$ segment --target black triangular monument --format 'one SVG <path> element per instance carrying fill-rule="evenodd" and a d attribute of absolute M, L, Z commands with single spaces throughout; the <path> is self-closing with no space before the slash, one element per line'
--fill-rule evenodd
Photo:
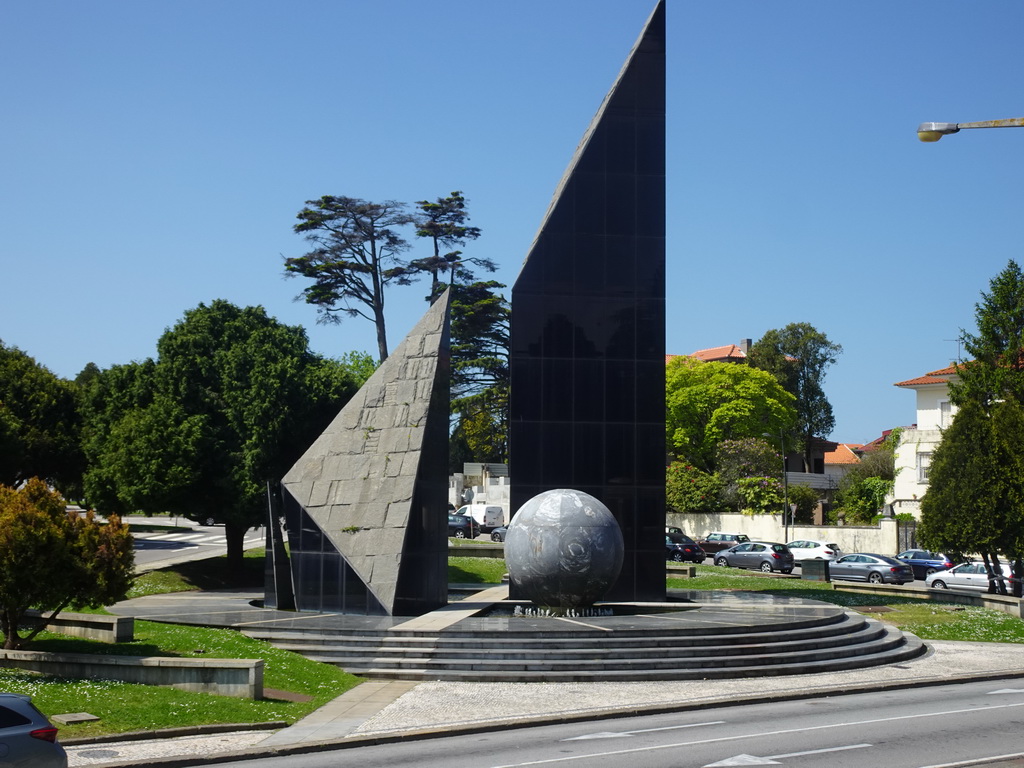
<path fill-rule="evenodd" d="M 660 0 L 617 79 L 591 123 L 559 185 L 512 291 L 511 340 L 510 469 L 513 512 L 541 491 L 569 488 L 589 493 L 609 507 L 622 529 L 626 549 L 622 572 L 606 599 L 646 601 L 664 599 L 665 435 L 665 5 Z"/>

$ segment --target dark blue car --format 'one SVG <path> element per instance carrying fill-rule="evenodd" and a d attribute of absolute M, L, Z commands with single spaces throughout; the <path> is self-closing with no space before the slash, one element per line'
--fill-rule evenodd
<path fill-rule="evenodd" d="M 706 556 L 704 550 L 689 537 L 681 533 L 666 533 L 666 559 L 681 562 L 689 561 L 695 563 L 702 563 Z"/>
<path fill-rule="evenodd" d="M 911 566 L 914 573 L 915 578 L 923 579 L 927 576 L 938 571 L 947 570 L 953 567 L 954 563 L 944 554 L 917 549 L 911 549 L 898 554 L 896 558 Z"/>

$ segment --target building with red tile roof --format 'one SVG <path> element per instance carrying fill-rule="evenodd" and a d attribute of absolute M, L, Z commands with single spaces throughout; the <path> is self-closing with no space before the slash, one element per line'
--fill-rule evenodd
<path fill-rule="evenodd" d="M 920 500 L 928 490 L 928 475 L 932 454 L 942 438 L 942 432 L 951 422 L 956 410 L 949 397 L 949 383 L 957 380 L 956 363 L 895 384 L 898 387 L 915 391 L 917 419 L 915 425 L 903 429 L 895 454 L 896 477 L 891 502 L 892 511 L 896 513 L 907 512 L 920 517 Z"/>

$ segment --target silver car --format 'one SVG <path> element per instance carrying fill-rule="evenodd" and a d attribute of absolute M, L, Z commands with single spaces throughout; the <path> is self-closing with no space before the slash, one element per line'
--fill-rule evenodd
<path fill-rule="evenodd" d="M 1011 575 L 1010 565 L 1002 565 L 1003 574 L 990 579 L 985 564 L 981 562 L 971 562 L 958 565 L 948 570 L 935 572 L 925 578 L 926 587 L 933 589 L 958 589 L 988 592 L 990 581 L 995 580 L 1008 580 Z"/>
<path fill-rule="evenodd" d="M 894 583 L 900 585 L 914 581 L 913 571 L 909 565 L 897 559 L 872 553 L 855 553 L 842 556 L 829 564 L 829 572 L 831 580 L 842 580 L 861 581 L 878 584 L 885 583 Z"/>
<path fill-rule="evenodd" d="M 68 762 L 66 751 L 56 740 L 57 730 L 33 704 L 29 696 L 20 694 L 0 693 L 0 760 L 0 764 L 7 766 L 32 766 L 36 768 L 67 768 Z"/>
<path fill-rule="evenodd" d="M 788 574 L 792 572 L 794 565 L 794 557 L 785 544 L 774 542 L 756 542 L 748 541 L 718 552 L 714 557 L 714 563 L 718 566 L 729 566 L 758 569 L 766 573 L 776 571 Z"/>

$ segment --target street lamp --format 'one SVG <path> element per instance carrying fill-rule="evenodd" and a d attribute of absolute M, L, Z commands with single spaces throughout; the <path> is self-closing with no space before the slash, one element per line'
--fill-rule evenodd
<path fill-rule="evenodd" d="M 928 143 L 939 141 L 943 135 L 953 134 L 962 129 L 979 128 L 1024 127 L 1024 118 L 1008 118 L 1010 119 L 964 123 L 951 123 L 929 122 L 921 123 L 917 130 L 919 140 Z"/>
<path fill-rule="evenodd" d="M 791 513 L 788 500 L 788 484 L 787 465 L 784 432 L 780 428 L 780 451 L 782 459 L 782 476 L 784 495 L 783 520 L 784 526 L 784 536 L 787 543 L 789 538 L 788 534 L 789 520 Z M 774 436 L 768 433 L 763 433 L 764 437 L 774 439 Z"/>

